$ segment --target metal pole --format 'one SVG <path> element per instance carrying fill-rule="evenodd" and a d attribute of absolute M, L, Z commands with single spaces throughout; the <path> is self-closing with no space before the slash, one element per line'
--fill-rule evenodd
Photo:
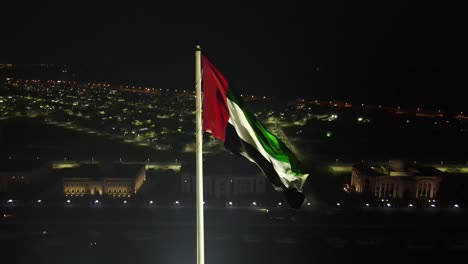
<path fill-rule="evenodd" d="M 195 77 L 196 99 L 196 205 L 197 227 L 197 264 L 204 264 L 204 225 L 203 202 L 203 169 L 202 146 L 202 137 L 203 133 L 202 128 L 202 90 L 201 53 L 201 48 L 197 44 L 195 54 Z"/>

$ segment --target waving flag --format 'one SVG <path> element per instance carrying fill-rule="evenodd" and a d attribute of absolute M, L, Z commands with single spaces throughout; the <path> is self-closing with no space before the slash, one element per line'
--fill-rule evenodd
<path fill-rule="evenodd" d="M 299 161 L 291 151 L 274 135 L 265 128 L 245 106 L 242 100 L 230 86 L 226 79 L 204 55 L 202 58 L 202 81 L 203 97 L 203 130 L 211 134 L 216 138 L 223 141 L 226 149 L 235 154 L 243 156 L 258 166 L 274 186 L 276 190 L 282 190 L 285 194 L 288 202 L 292 208 L 299 208 L 302 204 L 304 200 L 304 196 L 301 191 L 304 184 L 309 174 L 301 173 Z"/>

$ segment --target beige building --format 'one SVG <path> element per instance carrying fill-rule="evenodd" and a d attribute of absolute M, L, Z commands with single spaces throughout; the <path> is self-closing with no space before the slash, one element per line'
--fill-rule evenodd
<path fill-rule="evenodd" d="M 145 165 L 113 163 L 111 164 L 85 164 L 72 168 L 61 169 L 59 172 L 63 179 L 63 188 L 65 196 L 105 195 L 117 197 L 130 197 L 138 191 L 146 179 Z"/>
<path fill-rule="evenodd" d="M 400 161 L 390 161 L 388 165 L 355 164 L 352 169 L 351 186 L 357 193 L 368 193 L 380 198 L 413 199 L 436 199 L 438 194 L 442 172 L 433 167 L 416 165 L 407 165 Z"/>

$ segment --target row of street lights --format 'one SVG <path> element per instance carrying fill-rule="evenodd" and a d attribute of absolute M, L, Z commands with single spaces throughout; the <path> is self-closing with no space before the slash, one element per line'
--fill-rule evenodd
<path fill-rule="evenodd" d="M 382 202 L 384 202 L 384 207 L 392 207 L 391 203 L 388 202 L 388 198 L 387 200 L 382 199 Z M 435 200 L 430 200 L 428 201 L 432 204 L 428 205 L 432 208 L 436 208 Z M 458 208 L 462 207 L 458 204 L 456 203 L 452 205 L 451 208 Z M 408 204 L 408 208 L 413 208 L 415 207 L 414 204 L 410 203 Z M 365 207 L 371 207 L 369 203 L 365 203 L 364 206 Z M 341 207 L 341 203 L 339 202 L 337 202 L 336 205 L 337 207 Z"/>
<path fill-rule="evenodd" d="M 229 201 L 225 203 L 227 207 L 231 207 L 234 206 L 234 202 L 233 201 Z M 8 199 L 7 202 L 7 204 L 12 205 L 14 204 L 14 200 L 12 199 Z M 72 205 L 72 201 L 71 199 L 67 199 L 66 201 L 65 199 L 66 204 Z M 157 204 L 153 201 L 155 200 L 149 200 L 148 203 L 150 205 L 155 205 Z M 174 205 L 179 206 L 181 205 L 181 202 L 177 200 L 175 202 L 174 200 Z M 254 207 L 258 206 L 257 205 L 257 202 L 254 201 L 249 204 Z M 96 204 L 100 204 L 102 202 L 97 199 L 92 203 Z M 39 199 L 35 202 L 38 204 L 42 204 L 44 202 L 40 199 Z M 282 202 L 278 202 L 276 206 L 280 207 L 284 204 Z M 123 204 L 127 204 L 128 202 L 127 200 L 123 200 L 122 202 Z M 311 203 L 309 202 L 306 203 L 307 206 L 311 206 Z M 206 204 L 205 200 L 202 204 Z M 338 206 L 341 204 L 337 203 Z"/>

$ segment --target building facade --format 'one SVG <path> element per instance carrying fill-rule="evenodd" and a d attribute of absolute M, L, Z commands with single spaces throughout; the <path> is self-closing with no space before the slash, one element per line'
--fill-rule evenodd
<path fill-rule="evenodd" d="M 16 191 L 21 188 L 33 185 L 47 184 L 51 179 L 52 164 L 51 162 L 36 160 L 31 161 L 31 160 L 26 161 L 18 160 L 9 160 L 0 164 L 0 192 L 5 192 Z"/>
<path fill-rule="evenodd" d="M 88 164 L 73 168 L 62 169 L 60 172 L 63 178 L 63 188 L 65 196 L 108 195 L 106 196 L 123 197 L 130 197 L 135 194 L 136 194 L 146 180 L 146 171 L 144 165 L 132 165 L 117 163 L 109 165 L 95 164 Z"/>
<path fill-rule="evenodd" d="M 392 161 L 387 165 L 355 164 L 352 169 L 351 186 L 357 193 L 370 194 L 380 198 L 409 199 L 436 199 L 439 189 L 440 183 L 442 179 L 442 173 L 438 170 L 432 167 L 427 166 L 413 165 L 409 166 L 399 161 Z"/>
<path fill-rule="evenodd" d="M 224 198 L 228 199 L 236 197 L 260 195 L 265 193 L 265 183 L 266 185 L 265 177 L 261 175 L 250 175 L 240 176 L 224 175 L 220 174 L 215 176 L 204 176 L 204 193 L 208 196 L 216 198 Z M 181 177 L 181 189 L 182 193 L 195 193 L 196 185 L 195 177 L 187 175 Z"/>

